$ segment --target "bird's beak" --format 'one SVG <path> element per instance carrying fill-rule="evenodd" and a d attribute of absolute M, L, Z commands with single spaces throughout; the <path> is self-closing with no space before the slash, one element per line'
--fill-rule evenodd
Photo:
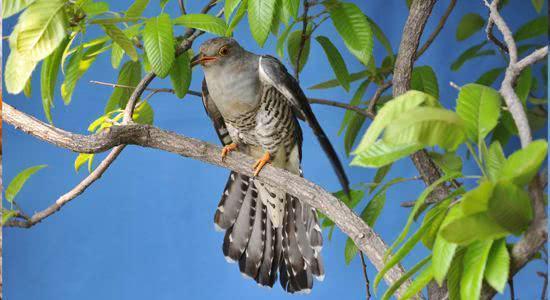
<path fill-rule="evenodd" d="M 193 57 L 190 64 L 192 68 L 193 67 L 199 64 L 203 65 L 206 62 L 213 61 L 217 59 L 217 57 L 215 56 L 208 56 L 201 54 L 197 54 L 197 55 Z"/>

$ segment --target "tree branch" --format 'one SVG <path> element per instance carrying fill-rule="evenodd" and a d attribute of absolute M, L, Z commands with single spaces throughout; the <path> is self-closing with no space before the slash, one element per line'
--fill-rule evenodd
<path fill-rule="evenodd" d="M 306 40 L 308 37 L 307 29 L 308 23 L 308 19 L 309 1 L 305 0 L 303 2 L 304 9 L 302 17 L 302 22 L 303 26 L 301 36 L 298 52 L 295 65 L 296 65 L 295 74 L 295 78 L 299 83 L 300 63 L 301 57 L 304 49 Z"/>
<path fill-rule="evenodd" d="M 377 103 L 381 96 L 388 88 L 392 86 L 392 82 L 390 81 L 382 84 L 378 87 L 370 101 L 367 109 L 367 113 L 373 116 L 376 114 L 375 108 Z"/>
<path fill-rule="evenodd" d="M 429 47 L 441 31 L 446 23 L 447 20 L 449 16 L 453 10 L 456 4 L 456 0 L 450 0 L 450 2 L 446 10 L 440 20 L 436 28 L 428 38 L 422 47 L 417 51 L 415 55 L 415 59 L 418 59 Z"/>
<path fill-rule="evenodd" d="M 46 142 L 80 153 L 98 153 L 114 147 L 129 144 L 166 151 L 226 168 L 245 175 L 252 176 L 252 168 L 247 167 L 253 164 L 254 159 L 239 152 L 232 152 L 222 162 L 220 154 L 221 148 L 214 145 L 148 125 L 131 124 L 111 127 L 109 131 L 88 135 L 75 134 L 52 126 L 24 113 L 17 110 L 8 104 L 4 104 L 2 115 L 4 121 L 18 129 Z M 278 186 L 286 192 L 299 198 L 327 216 L 347 235 L 353 240 L 360 250 L 364 252 L 379 271 L 384 265 L 384 257 L 387 247 L 380 237 L 359 217 L 341 201 L 328 192 L 311 182 L 290 172 L 267 165 L 257 178 L 261 181 L 271 185 Z M 390 285 L 404 274 L 402 266 L 396 266 L 386 274 L 385 279 Z M 18 223 L 12 225 L 18 227 Z"/>
<path fill-rule="evenodd" d="M 493 20 L 490 17 L 488 20 L 487 28 L 486 26 L 486 31 L 487 39 L 494 43 L 497 47 L 503 51 L 503 52 L 508 53 L 508 49 L 499 39 L 495 37 L 493 31 L 494 25 L 495 25 Z"/>

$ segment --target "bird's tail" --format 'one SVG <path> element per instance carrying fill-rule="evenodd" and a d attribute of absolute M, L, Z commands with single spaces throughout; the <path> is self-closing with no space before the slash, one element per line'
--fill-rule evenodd
<path fill-rule="evenodd" d="M 283 288 L 290 293 L 311 291 L 313 283 L 313 277 L 323 280 L 324 271 L 320 253 L 322 245 L 322 237 L 317 217 L 315 210 L 290 195 L 286 195 L 284 219 L 281 226 L 276 227 L 270 219 L 270 211 L 261 199 L 253 180 L 247 176 L 231 172 L 214 219 L 217 229 L 226 230 L 223 246 L 223 252 L 228 262 L 238 262 L 241 273 L 246 277 L 254 279 L 259 285 L 272 287 L 277 279 L 277 273 L 280 272 L 280 281 Z"/>

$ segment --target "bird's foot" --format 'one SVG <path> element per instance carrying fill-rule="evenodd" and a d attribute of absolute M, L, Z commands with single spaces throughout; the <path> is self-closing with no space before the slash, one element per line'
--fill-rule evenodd
<path fill-rule="evenodd" d="M 237 149 L 237 144 L 235 143 L 230 143 L 232 144 L 227 145 L 222 148 L 221 157 L 222 161 L 224 160 L 227 155 L 227 154 L 236 149 Z"/>
<path fill-rule="evenodd" d="M 271 158 L 269 152 L 265 152 L 264 156 L 258 160 L 256 162 L 253 166 L 254 172 L 254 176 L 257 176 L 263 167 L 269 162 Z"/>

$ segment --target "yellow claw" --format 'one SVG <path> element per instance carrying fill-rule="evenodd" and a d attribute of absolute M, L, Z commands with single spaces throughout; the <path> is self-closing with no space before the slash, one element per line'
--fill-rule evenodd
<path fill-rule="evenodd" d="M 269 162 L 271 158 L 269 152 L 265 152 L 264 156 L 258 160 L 256 162 L 253 166 L 254 172 L 254 176 L 257 176 L 263 167 Z"/>
<path fill-rule="evenodd" d="M 228 153 L 236 149 L 237 148 L 237 144 L 235 143 L 231 143 L 231 144 L 224 146 L 222 149 L 221 155 L 222 161 L 224 160 Z"/>

